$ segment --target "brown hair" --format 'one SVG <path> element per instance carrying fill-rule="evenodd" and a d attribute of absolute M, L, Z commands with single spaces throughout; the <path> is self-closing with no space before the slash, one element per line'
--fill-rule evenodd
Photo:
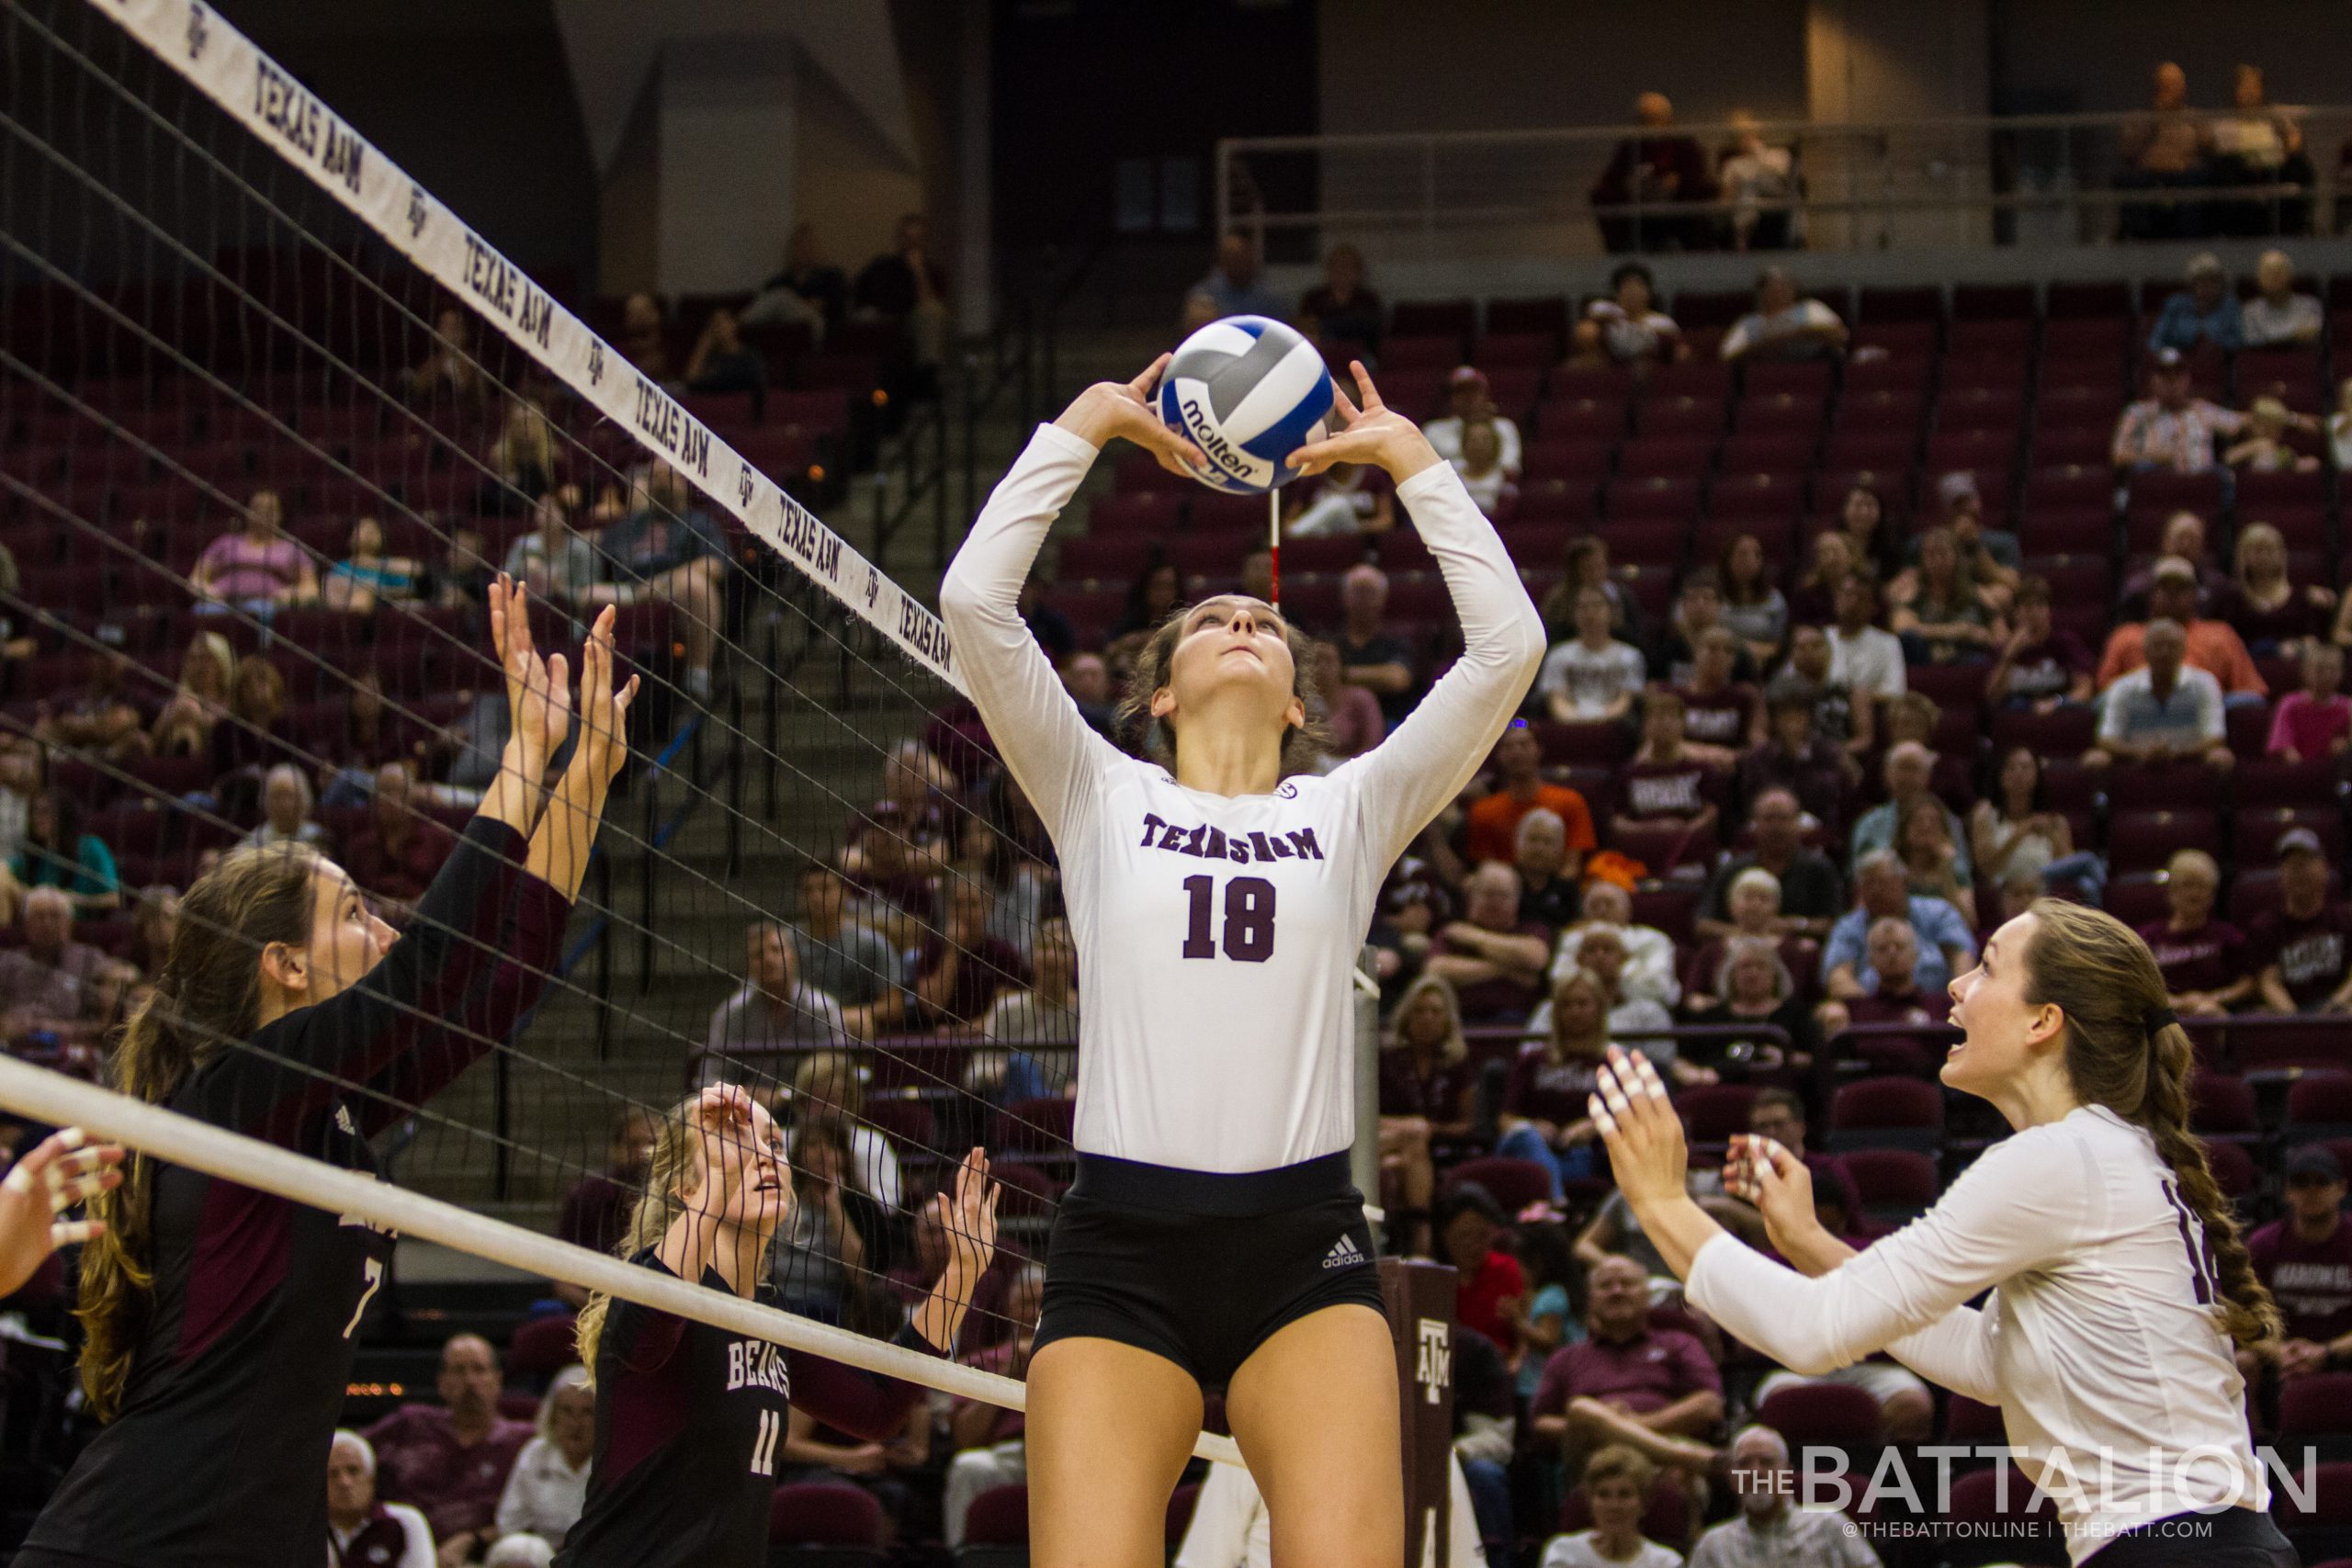
<path fill-rule="evenodd" d="M 634 1208 L 624 1236 L 615 1249 L 617 1256 L 630 1258 L 658 1244 L 673 1221 L 688 1212 L 684 1187 L 692 1179 L 700 1128 L 695 1121 L 699 1096 L 659 1118 L 644 1190 Z M 576 1351 L 593 1386 L 600 1338 L 612 1300 L 604 1292 L 594 1292 L 578 1314 L 575 1332 Z"/>
<path fill-rule="evenodd" d="M 2076 1095 L 2084 1103 L 2103 1106 L 2149 1133 L 2158 1154 L 2175 1173 L 2180 1198 L 2200 1220 L 2214 1263 L 2219 1297 L 2211 1305 L 2217 1325 L 2241 1347 L 2275 1339 L 2282 1333 L 2279 1313 L 2254 1269 L 2233 1212 L 2211 1171 L 2203 1144 L 2188 1131 L 2188 1086 L 2194 1065 L 2192 1043 L 2177 1021 L 2150 1032 L 2150 1019 L 2169 1016 L 2163 976 L 2148 947 L 2130 929 L 2101 910 L 2044 897 L 2030 906 L 2038 929 L 2023 957 L 2028 1001 L 2055 1007 L 2064 1014 L 2065 1067 Z"/>
<path fill-rule="evenodd" d="M 1117 715 L 1120 730 L 1139 741 L 1144 756 L 1173 772 L 1178 759 L 1174 729 L 1150 714 L 1152 696 L 1168 682 L 1175 649 L 1183 636 L 1186 619 L 1193 606 L 1183 606 L 1161 622 L 1136 655 Z M 1294 661 L 1293 694 L 1304 703 L 1308 716 L 1301 726 L 1287 728 L 1282 740 L 1280 770 L 1283 778 L 1312 770 L 1331 741 L 1328 727 L 1317 714 L 1324 694 L 1315 678 L 1312 640 L 1286 617 L 1282 620 L 1283 639 Z"/>
<path fill-rule="evenodd" d="M 126 1026 L 112 1063 L 114 1088 L 148 1104 L 169 1101 L 195 1069 L 257 1030 L 261 994 L 258 955 L 268 944 L 306 942 L 312 926 L 315 852 L 303 846 L 284 844 L 232 851 L 184 895 L 173 937 L 155 982 Z M 154 1161 L 134 1150 L 125 1161 L 121 1186 L 91 1201 L 90 1214 L 107 1228 L 82 1256 L 77 1312 L 85 1331 L 79 1371 L 91 1410 L 103 1421 L 116 1415 L 153 1303 Z"/>
<path fill-rule="evenodd" d="M 285 680 L 276 664 L 264 656 L 254 652 L 238 660 L 228 694 L 231 710 L 238 719 L 251 724 L 272 725 L 283 715 L 286 706 Z M 246 693 L 249 680 L 256 684 L 251 703 Z"/>

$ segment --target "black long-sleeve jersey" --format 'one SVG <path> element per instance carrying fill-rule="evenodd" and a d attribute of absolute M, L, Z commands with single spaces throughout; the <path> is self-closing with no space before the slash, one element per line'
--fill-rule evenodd
<path fill-rule="evenodd" d="M 595 1356 L 596 1432 L 584 1511 L 556 1560 L 557 1568 L 749 1568 L 764 1562 L 778 1459 L 793 1398 L 820 1422 L 869 1441 L 895 1437 L 923 1391 L 914 1384 L 876 1377 L 831 1360 L 618 1300 L 612 1303 Z M 897 1342 L 933 1355 L 941 1353 L 909 1326 Z M 706 1269 L 699 1283 L 721 1292 L 730 1289 L 716 1269 Z M 650 1248 L 633 1261 L 670 1273 Z M 765 1286 L 760 1300 L 775 1304 Z"/>
<path fill-rule="evenodd" d="M 324 1471 L 349 1378 L 359 1319 L 385 1277 L 395 1238 L 361 1222 L 167 1164 L 155 1171 L 152 1216 L 153 1291 L 119 1413 L 85 1451 L 30 1532 L 18 1568 L 94 1562 L 136 1568 L 317 1567 L 326 1537 Z M 329 1001 L 293 1011 L 198 1066 L 169 1102 L 172 1109 L 350 1170 L 376 1168 L 367 1140 L 439 1090 L 510 1032 L 536 998 L 557 955 L 569 906 L 559 892 L 521 870 L 526 841 L 508 826 L 477 817 L 420 903 L 408 930 L 368 976 Z"/>

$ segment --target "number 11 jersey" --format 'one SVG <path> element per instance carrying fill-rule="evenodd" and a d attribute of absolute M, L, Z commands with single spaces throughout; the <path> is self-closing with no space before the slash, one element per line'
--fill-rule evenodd
<path fill-rule="evenodd" d="M 1121 753 L 1087 726 L 1018 615 L 1016 600 L 1042 538 L 1098 455 L 1092 445 L 1046 425 L 998 488 L 952 565 L 941 594 L 956 661 L 997 745 L 1056 842 L 1080 964 L 1080 1062 L 1075 1145 L 1080 1152 L 1186 1170 L 1244 1174 L 1288 1167 L 1350 1146 L 1354 1134 L 1352 973 L 1387 866 L 1478 769 L 1527 691 L 1545 649 L 1540 619 L 1492 527 L 1443 462 L 1408 478 L 1396 491 L 1446 577 L 1464 632 L 1465 653 L 1381 745 L 1325 775 L 1299 774 L 1265 795 L 1228 797 L 1180 786 L 1164 767 Z"/>

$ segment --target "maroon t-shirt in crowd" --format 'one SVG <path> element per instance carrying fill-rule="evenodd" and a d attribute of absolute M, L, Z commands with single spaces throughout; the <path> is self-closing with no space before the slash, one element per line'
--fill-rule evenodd
<path fill-rule="evenodd" d="M 2324 1342 L 2352 1331 L 2352 1227 L 2340 1217 L 2328 1237 L 2319 1242 L 2305 1241 L 2297 1234 L 2290 1217 L 2259 1227 L 2249 1236 L 2247 1246 L 2256 1275 L 2271 1291 L 2282 1313 L 2289 1337 Z"/>
<path fill-rule="evenodd" d="M 455 836 L 441 823 L 430 818 L 417 818 L 401 844 L 394 848 L 371 824 L 358 832 L 345 848 L 343 866 L 366 894 L 411 903 L 420 899 L 455 845 Z"/>
<path fill-rule="evenodd" d="M 1588 1099 L 1597 1087 L 1600 1058 L 1570 1056 L 1557 1063 L 1546 1059 L 1544 1043 L 1535 1042 L 1524 1047 L 1513 1064 L 1506 1083 L 1501 1104 L 1502 1112 L 1528 1120 L 1545 1120 L 1564 1128 L 1587 1117 Z"/>
<path fill-rule="evenodd" d="M 2278 964 L 2286 989 L 2299 1009 L 2308 1010 L 2325 1000 L 2343 983 L 2352 945 L 2352 910 L 2341 903 L 2328 902 L 2312 917 L 2296 917 L 2282 908 L 2268 913 L 2257 922 L 2253 936 L 2259 964 Z"/>
<path fill-rule="evenodd" d="M 983 935 L 976 944 L 962 950 L 954 983 L 941 1006 L 934 1010 L 916 1009 L 922 1015 L 916 1021 L 923 1028 L 946 1023 L 969 1023 L 983 1018 L 1001 989 L 1022 989 L 1033 984 L 1029 964 L 1018 951 L 998 938 Z M 944 965 L 948 953 L 947 938 L 936 931 L 927 938 L 919 953 L 916 973 L 918 985 Z"/>
<path fill-rule="evenodd" d="M 1673 763 L 1635 761 L 1625 764 L 1619 773 L 1619 813 L 1633 819 L 1694 817 L 1708 807 L 1720 805 L 1721 778 L 1715 770 L 1688 756 Z"/>
<path fill-rule="evenodd" d="M 1646 1329 L 1629 1340 L 1612 1344 L 1592 1339 L 1563 1348 L 1547 1359 L 1532 1407 L 1532 1416 L 1562 1415 L 1574 1398 L 1620 1399 L 1634 1415 L 1646 1415 L 1699 1392 L 1722 1392 L 1721 1373 L 1700 1342 L 1690 1334 L 1671 1329 Z"/>
<path fill-rule="evenodd" d="M 2237 983 L 2247 973 L 2249 962 L 2248 940 L 2245 932 L 2226 922 L 2209 919 L 2200 926 L 2188 932 L 2174 931 L 2168 920 L 2155 920 L 2139 928 L 2137 934 L 2147 943 L 2161 970 L 2168 993 L 2219 991 Z"/>
<path fill-rule="evenodd" d="M 559 1238 L 600 1253 L 613 1253 L 628 1235 L 639 1194 L 605 1173 L 585 1177 L 572 1187 L 565 1197 L 556 1233 Z"/>
<path fill-rule="evenodd" d="M 1530 982 L 1505 976 L 1457 987 L 1459 1010 L 1466 1023 L 1519 1022 L 1542 998 L 1544 981 L 1541 975 Z M 1509 935 L 1535 938 L 1549 947 L 1553 937 L 1549 928 L 1537 921 L 1518 922 Z M 1442 931 L 1431 943 L 1431 955 L 1481 956 L 1473 950 L 1453 945 Z"/>
<path fill-rule="evenodd" d="M 2022 649 L 2011 659 L 2007 699 L 2016 702 L 2065 695 L 2076 676 L 2095 673 L 2098 659 L 2077 635 L 2064 627 L 2053 626 L 2048 638 Z"/>
<path fill-rule="evenodd" d="M 378 1457 L 378 1492 L 386 1500 L 409 1504 L 423 1511 L 437 1542 L 462 1532 L 492 1530 L 499 1501 L 516 1457 L 536 1432 L 530 1424 L 494 1416 L 490 1436 L 469 1447 L 457 1442 L 446 1407 L 405 1404 L 364 1432 Z"/>
<path fill-rule="evenodd" d="M 1688 684 L 1675 688 L 1686 705 L 1685 733 L 1687 740 L 1739 750 L 1745 747 L 1757 700 L 1755 686 L 1735 682 L 1713 693 L 1703 694 Z"/>
<path fill-rule="evenodd" d="M 1438 1123 L 1451 1123 L 1463 1117 L 1464 1099 L 1477 1080 L 1477 1066 L 1466 1058 L 1458 1062 L 1446 1062 L 1441 1057 L 1427 1071 L 1417 1066 L 1410 1046 L 1397 1045 L 1382 1050 L 1378 1056 L 1378 1110 L 1381 1116 L 1419 1117 Z"/>

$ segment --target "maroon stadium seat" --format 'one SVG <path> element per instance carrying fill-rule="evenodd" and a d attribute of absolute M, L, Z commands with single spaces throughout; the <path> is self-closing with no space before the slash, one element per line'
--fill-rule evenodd
<path fill-rule="evenodd" d="M 1863 1079 L 1839 1087 L 1831 1100 L 1826 1145 L 1833 1152 L 1878 1147 L 1911 1148 L 1925 1153 L 1941 1146 L 1944 1116 L 1943 1095 L 1940 1086 L 1907 1077 L 1886 1077 Z"/>
<path fill-rule="evenodd" d="M 1756 1409 L 1756 1421 L 1781 1433 L 1793 1451 L 1814 1447 L 1849 1446 L 1876 1443 L 1883 1436 L 1883 1423 L 1878 1402 L 1864 1389 L 1839 1383 L 1820 1383 L 1781 1388 L 1764 1399 Z"/>
<path fill-rule="evenodd" d="M 2233 1075 L 2201 1069 L 2196 1073 L 2189 1086 L 2190 1128 L 2204 1138 L 2229 1137 L 2250 1137 L 2261 1132 L 2254 1090 L 2245 1079 Z"/>
<path fill-rule="evenodd" d="M 1673 1104 L 1684 1122 L 1689 1138 L 1694 1145 L 1724 1145 L 1733 1135 L 1747 1132 L 1749 1113 L 1758 1090 L 1755 1086 L 1747 1084 L 1705 1084 L 1688 1087 L 1674 1094 Z"/>
<path fill-rule="evenodd" d="M 882 1506 L 873 1494 L 844 1481 L 810 1481 L 778 1485 L 770 1506 L 769 1541 L 773 1547 L 808 1547 L 862 1548 L 871 1550 L 875 1562 L 880 1562 L 886 1525 Z M 977 1516 L 979 1503 L 995 1495 L 990 1492 L 975 1500 L 974 1512 Z M 1025 1511 L 1025 1488 L 1004 1488 L 1024 1492 L 1022 1504 Z M 789 1554 L 780 1554 L 776 1561 L 789 1562 Z"/>
<path fill-rule="evenodd" d="M 1917 1150 L 1886 1148 L 1851 1150 L 1839 1156 L 1869 1219 L 1877 1224 L 1899 1224 L 1916 1216 L 1934 1202 L 1941 1187 L 1934 1160 Z"/>
<path fill-rule="evenodd" d="M 2322 1069 L 2303 1072 L 2288 1089 L 2281 1138 L 2290 1145 L 2352 1135 L 2352 1071 Z M 2352 1068 L 2352 1043 L 2347 1043 L 2340 1049 L 2344 1065 Z"/>
<path fill-rule="evenodd" d="M 1515 1213 L 1527 1207 L 1549 1200 L 1553 1189 L 1553 1172 L 1533 1161 L 1489 1156 L 1463 1162 L 1445 1174 L 1443 1185 L 1448 1191 L 1468 1183 L 1483 1188 L 1506 1214 Z"/>

